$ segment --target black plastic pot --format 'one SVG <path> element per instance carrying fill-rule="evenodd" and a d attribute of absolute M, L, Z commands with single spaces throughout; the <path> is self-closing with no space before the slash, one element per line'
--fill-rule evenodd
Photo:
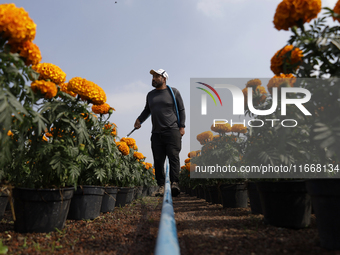
<path fill-rule="evenodd" d="M 104 188 L 99 186 L 84 185 L 82 186 L 78 186 L 71 201 L 70 208 L 67 218 L 75 220 L 90 219 L 94 219 L 100 215 L 101 206 L 104 193 Z"/>
<path fill-rule="evenodd" d="M 143 187 L 144 186 L 138 186 L 134 188 L 134 199 L 138 199 L 142 197 Z"/>
<path fill-rule="evenodd" d="M 150 186 L 148 189 L 148 196 L 152 196 L 155 191 L 157 190 L 158 186 Z"/>
<path fill-rule="evenodd" d="M 219 204 L 223 203 L 221 201 L 221 195 L 219 191 L 217 186 L 209 186 L 207 187 L 208 189 L 210 200 L 210 202 L 213 204 Z"/>
<path fill-rule="evenodd" d="M 246 208 L 248 205 L 248 197 L 246 184 L 224 184 L 220 186 L 220 192 L 221 190 L 223 208 Z"/>
<path fill-rule="evenodd" d="M 180 184 L 179 186 L 180 190 L 180 192 L 185 192 L 185 186 L 184 186 Z"/>
<path fill-rule="evenodd" d="M 7 203 L 5 211 L 10 211 L 11 210 L 11 206 L 8 198 L 8 203 Z M 14 200 L 12 196 L 12 202 L 14 206 Z"/>
<path fill-rule="evenodd" d="M 315 179 L 311 180 L 306 180 L 306 187 L 311 197 L 316 217 L 319 236 L 320 242 L 321 247 L 334 250 L 340 250 L 340 184 L 340 179 Z"/>
<path fill-rule="evenodd" d="M 2 219 L 2 217 L 3 217 L 8 204 L 9 204 L 8 201 L 8 194 L 2 193 L 0 195 L 0 219 Z"/>
<path fill-rule="evenodd" d="M 211 199 L 210 194 L 208 188 L 208 186 L 206 186 L 204 190 L 205 194 L 205 198 L 206 202 L 211 203 Z"/>
<path fill-rule="evenodd" d="M 262 209 L 261 202 L 258 190 L 257 189 L 256 182 L 248 182 L 247 191 L 248 189 L 248 196 L 250 201 L 251 213 L 254 214 L 262 214 Z"/>
<path fill-rule="evenodd" d="M 306 189 L 304 180 L 292 180 L 290 181 L 283 181 L 273 182 L 269 181 L 265 182 L 257 182 L 257 186 L 259 193 L 265 222 L 271 225 L 279 227 L 293 228 L 295 229 L 304 228 L 310 225 L 311 211 L 311 199 Z"/>
<path fill-rule="evenodd" d="M 134 194 L 134 188 L 132 187 L 119 187 L 118 190 L 116 203 L 116 207 L 122 207 L 132 202 Z"/>
<path fill-rule="evenodd" d="M 197 197 L 201 199 L 205 198 L 204 197 L 204 190 L 202 186 L 197 186 Z"/>
<path fill-rule="evenodd" d="M 143 197 L 147 196 L 148 192 L 148 187 L 144 186 L 143 185 L 142 196 Z"/>
<path fill-rule="evenodd" d="M 192 197 L 196 196 L 197 193 L 196 188 L 190 188 L 190 194 L 188 194 Z"/>
<path fill-rule="evenodd" d="M 13 189 L 14 204 L 14 208 L 16 220 L 14 222 L 14 228 L 16 232 L 23 233 L 29 233 L 36 232 L 38 233 L 55 231 L 57 227 L 59 230 L 63 228 L 65 224 L 70 205 L 70 202 L 74 192 L 74 187 L 69 188 L 57 189 L 40 189 L 18 188 Z"/>
<path fill-rule="evenodd" d="M 115 207 L 116 202 L 116 198 L 118 190 L 118 188 L 116 187 L 105 187 L 105 189 L 102 201 L 101 208 L 100 212 L 106 213 L 107 212 L 113 212 Z"/>

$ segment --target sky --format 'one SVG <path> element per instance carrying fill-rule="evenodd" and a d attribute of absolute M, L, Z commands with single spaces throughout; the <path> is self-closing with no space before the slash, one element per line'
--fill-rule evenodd
<path fill-rule="evenodd" d="M 104 0 L 56 0 L 15 0 L 1 3 L 13 3 L 18 7 L 23 7 L 37 25 L 36 36 L 34 42 L 41 50 L 42 62 L 56 64 L 67 74 L 66 81 L 74 77 L 81 77 L 91 81 L 103 88 L 107 96 L 107 103 L 116 110 L 109 119 L 118 126 L 118 137 L 124 137 L 133 129 L 135 121 L 144 108 L 147 94 L 152 89 L 150 69 L 165 69 L 169 76 L 168 85 L 178 89 L 183 99 L 186 111 L 186 134 L 182 137 L 181 166 L 190 151 L 190 78 L 270 78 L 274 75 L 270 69 L 270 60 L 277 51 L 286 45 L 291 35 L 289 31 L 279 31 L 274 28 L 273 19 L 277 6 L 282 0 Z M 140 152 L 144 153 L 147 162 L 153 163 L 150 138 L 151 134 L 151 117 L 143 125 L 130 136 L 135 139 Z M 321 5 L 333 8 L 338 0 L 323 0 Z"/>

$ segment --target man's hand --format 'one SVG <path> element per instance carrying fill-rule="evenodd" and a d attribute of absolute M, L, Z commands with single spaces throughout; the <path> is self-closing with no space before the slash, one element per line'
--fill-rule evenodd
<path fill-rule="evenodd" d="M 137 118 L 134 125 L 135 128 L 138 129 L 141 127 L 141 124 L 138 118 Z"/>
<path fill-rule="evenodd" d="M 180 127 L 179 130 L 182 137 L 185 133 L 185 128 L 184 127 Z"/>

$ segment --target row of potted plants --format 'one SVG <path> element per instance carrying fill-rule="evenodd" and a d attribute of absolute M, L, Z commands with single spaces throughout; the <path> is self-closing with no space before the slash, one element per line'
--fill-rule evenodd
<path fill-rule="evenodd" d="M 190 188 L 195 188 L 215 186 L 217 190 L 226 185 L 246 183 L 256 181 L 256 187 L 250 190 L 259 192 L 265 220 L 272 225 L 298 228 L 307 226 L 309 222 L 312 202 L 317 221 L 321 246 L 330 249 L 340 249 L 340 222 L 337 216 L 340 212 L 340 184 L 339 180 L 340 162 L 340 115 L 340 88 L 339 84 L 340 70 L 340 27 L 326 24 L 329 19 L 340 22 L 340 0 L 333 9 L 324 8 L 325 13 L 321 17 L 317 18 L 321 8 L 321 0 L 305 1 L 292 1 L 284 0 L 278 5 L 274 18 L 274 24 L 277 29 L 292 30 L 292 35 L 287 45 L 274 54 L 271 60 L 271 69 L 275 75 L 267 84 L 267 88 L 262 86 L 263 80 L 255 79 L 248 81 L 243 91 L 245 98 L 245 114 L 259 121 L 248 129 L 243 130 L 235 125 L 231 126 L 227 123 L 217 124 L 208 131 L 198 134 L 197 138 L 202 145 L 201 150 L 190 152 L 181 172 L 181 184 Z M 272 167 L 294 165 L 300 168 L 292 174 L 267 174 L 262 176 L 245 173 L 235 175 L 215 174 L 216 179 L 190 179 L 195 173 L 196 166 L 217 165 L 224 166 L 234 166 L 238 169 L 243 166 L 253 166 L 268 165 Z M 280 99 L 285 87 L 298 87 L 308 90 L 311 95 L 310 100 L 301 100 L 301 107 L 289 103 L 285 109 Z M 271 110 L 275 96 L 278 96 L 277 107 L 270 115 L 255 114 L 248 107 L 247 100 L 250 96 L 253 107 L 258 110 Z M 284 94 L 289 99 L 303 99 L 303 92 Z M 266 118 L 273 120 L 272 125 L 263 125 L 259 128 L 254 126 L 266 122 Z M 280 123 L 288 118 L 291 122 L 285 126 Z M 302 107 L 312 114 L 302 114 Z M 271 209 L 278 209 L 279 213 L 271 213 Z M 314 20 L 307 28 L 305 23 Z M 215 137 L 211 131 L 218 132 Z M 300 218 L 294 219 L 291 214 Z"/>
<path fill-rule="evenodd" d="M 106 103 L 107 98 L 103 89 L 93 82 L 80 77 L 74 77 L 66 83 L 66 73 L 56 65 L 48 63 L 41 63 L 41 54 L 38 46 L 33 43 L 36 32 L 36 25 L 23 8 L 18 8 L 13 4 L 1 4 L 0 31 L 0 153 L 0 174 L 1 188 L 14 198 L 13 215 L 17 231 L 31 232 L 37 230 L 28 229 L 24 223 L 31 214 L 42 225 L 48 221 L 55 222 L 66 219 L 61 212 L 62 208 L 67 211 L 69 207 L 68 201 L 75 195 L 88 192 L 97 194 L 108 193 L 109 187 L 118 187 L 122 191 L 132 187 L 150 187 L 155 185 L 154 175 L 152 164 L 145 162 L 145 157 L 139 152 L 134 138 L 119 138 L 117 134 L 117 125 L 108 121 L 115 109 Z M 28 208 L 28 201 L 44 204 L 48 200 L 54 203 L 58 202 L 59 208 L 39 209 L 35 206 Z M 86 186 L 97 187 L 89 191 L 84 191 Z"/>

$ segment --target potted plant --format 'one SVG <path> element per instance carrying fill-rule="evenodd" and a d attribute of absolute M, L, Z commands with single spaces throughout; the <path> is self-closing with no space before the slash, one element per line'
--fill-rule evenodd
<path fill-rule="evenodd" d="M 200 156 L 192 159 L 191 162 L 196 165 L 203 167 L 202 171 L 206 171 L 208 167 L 217 165 L 221 167 L 225 167 L 232 166 L 239 169 L 242 158 L 242 144 L 245 140 L 241 135 L 248 130 L 241 125 L 234 125 L 231 127 L 229 123 L 219 123 L 211 126 L 211 130 L 219 134 L 214 136 L 213 135 L 210 130 L 197 135 L 197 139 L 203 146 L 200 152 Z M 214 178 L 207 180 L 207 189 L 210 194 L 213 193 L 210 199 L 212 203 L 220 203 L 221 200 L 224 207 L 233 207 L 238 206 L 247 207 L 247 195 L 245 181 L 245 175 L 237 173 L 233 174 L 229 172 L 217 171 L 214 174 Z M 237 203 L 235 199 L 239 200 Z M 232 132 L 232 134 L 227 134 Z"/>
<path fill-rule="evenodd" d="M 247 133 L 247 140 L 245 146 L 245 153 L 244 160 L 252 163 L 247 167 L 258 166 L 264 166 L 271 169 L 276 169 L 281 166 L 286 168 L 290 165 L 300 165 L 307 161 L 309 157 L 317 162 L 317 157 L 313 151 L 313 147 L 308 141 L 306 134 L 300 132 L 299 128 L 309 130 L 308 124 L 301 119 L 298 128 L 287 128 L 277 123 L 282 120 L 280 103 L 279 99 L 278 108 L 269 116 L 256 116 L 256 120 L 274 119 L 278 121 L 269 125 L 264 125 L 259 128 L 251 128 L 251 132 Z M 250 174 L 249 178 L 257 178 L 256 185 L 260 196 L 262 212 L 267 223 L 275 226 L 293 228 L 302 228 L 307 227 L 310 223 L 311 205 L 310 198 L 305 187 L 304 176 L 287 172 L 269 171 L 264 174 L 256 172 Z M 270 92 L 278 88 L 279 92 L 281 87 L 288 85 L 293 81 L 289 78 L 272 78 L 268 83 L 268 88 Z M 257 88 L 262 82 L 258 78 L 247 82 L 247 87 L 252 87 L 254 99 L 264 96 L 255 92 L 262 91 Z M 268 109 L 272 106 L 271 94 L 266 94 L 262 101 L 257 105 L 257 109 Z M 293 119 L 298 110 L 293 107 L 289 107 L 287 115 L 283 117 L 289 119 Z M 253 87 L 248 84 L 254 85 Z"/>
<path fill-rule="evenodd" d="M 48 63 L 40 63 L 41 55 L 38 47 L 32 42 L 35 36 L 35 25 L 26 12 L 21 8 L 16 8 L 14 4 L 0 5 L 4 17 L 11 16 L 1 25 L 0 38 L 1 62 L 0 67 L 2 72 L 1 79 L 1 131 L 0 176 L 2 180 L 10 185 L 13 189 L 15 230 L 21 232 L 48 232 L 64 226 L 71 198 L 79 176 L 81 163 L 90 160 L 79 152 L 83 144 L 90 143 L 88 129 L 83 115 L 89 116 L 88 121 L 94 121 L 87 109 L 87 104 L 81 102 L 80 98 L 95 104 L 103 104 L 106 100 L 106 96 L 103 90 L 94 84 L 86 83 L 75 83 L 73 89 L 65 83 L 66 75 L 59 67 Z M 30 87 L 25 84 L 32 80 Z M 15 20 L 15 24 L 11 23 Z"/>
<path fill-rule="evenodd" d="M 55 101 L 55 97 L 58 91 L 58 85 L 65 79 L 66 75 L 62 70 L 53 65 L 49 71 L 55 76 L 46 78 L 42 73 L 33 71 L 31 65 L 38 65 L 41 60 L 41 55 L 38 47 L 32 42 L 35 36 L 35 25 L 28 15 L 22 8 L 18 8 L 13 4 L 5 4 L 0 7 L 5 18 L 8 14 L 11 18 L 2 24 L 0 34 L 1 68 L 1 86 L 0 95 L 1 130 L 0 175 L 3 182 L 7 184 L 10 190 L 15 186 L 12 192 L 15 199 L 13 219 L 15 223 L 15 230 L 21 232 L 48 232 L 53 230 L 57 227 L 62 228 L 65 222 L 65 213 L 68 209 L 68 201 L 73 194 L 73 188 L 66 188 L 73 181 L 66 180 L 71 175 L 68 169 L 62 173 L 52 169 L 53 162 L 51 158 L 44 163 L 45 156 L 55 149 L 59 153 L 65 152 L 63 146 L 55 146 L 48 141 L 44 134 L 51 123 L 45 114 L 54 113 L 54 108 L 45 109 L 43 104 L 49 101 Z M 32 81 L 31 88 L 25 83 Z M 16 24 L 11 24 L 12 20 L 16 20 Z M 34 202 L 35 207 L 31 206 L 30 202 Z M 52 204 L 58 205 L 54 209 Z M 13 29 L 8 29 L 10 25 Z M 46 151 L 40 150 L 42 147 Z M 42 168 L 47 165 L 47 168 Z"/>
<path fill-rule="evenodd" d="M 83 139 L 79 134 L 87 134 L 87 130 L 81 127 L 81 121 L 78 113 L 86 111 L 86 106 L 78 103 L 76 99 L 61 91 L 59 84 L 64 81 L 66 74 L 62 72 L 60 68 L 51 64 L 47 64 L 53 78 L 44 76 L 44 73 L 39 73 L 39 79 L 32 82 L 28 92 L 32 95 L 32 89 L 35 93 L 33 103 L 39 107 L 35 112 L 27 102 L 23 104 L 26 110 L 21 113 L 25 118 L 24 122 L 15 121 L 15 115 L 11 128 L 13 135 L 13 140 L 22 144 L 12 151 L 11 163 L 4 168 L 8 182 L 15 186 L 13 190 L 15 218 L 15 230 L 19 232 L 48 232 L 64 226 L 70 200 L 73 195 L 74 188 L 79 172 L 79 165 L 78 158 L 79 152 L 77 143 Z M 34 117 L 36 121 L 32 121 Z"/>
<path fill-rule="evenodd" d="M 134 197 L 134 188 L 139 181 L 141 172 L 142 164 L 139 163 L 134 156 L 135 149 L 137 149 L 134 138 L 123 138 L 118 142 L 116 142 L 118 148 L 122 156 L 121 156 L 118 169 L 115 173 L 114 179 L 117 186 L 119 187 L 117 197 L 116 206 L 121 207 L 125 205 L 131 203 Z"/>
<path fill-rule="evenodd" d="M 328 249 L 340 249 L 339 238 L 340 240 L 340 222 L 338 216 L 340 212 L 340 200 L 339 191 L 340 181 L 339 177 L 340 163 L 340 150 L 339 146 L 340 138 L 339 132 L 340 120 L 338 113 L 340 109 L 339 99 L 340 91 L 339 81 L 340 71 L 339 73 L 340 64 L 338 58 L 334 61 L 334 56 L 338 56 L 340 52 L 339 36 L 340 28 L 337 23 L 340 21 L 340 2 L 338 1 L 333 9 L 325 7 L 323 15 L 314 20 L 314 24 L 307 29 L 302 22 L 301 22 L 290 28 L 293 34 L 288 42 L 295 45 L 303 50 L 304 54 L 303 60 L 301 64 L 301 68 L 297 70 L 297 76 L 310 81 L 312 76 L 314 78 L 313 82 L 306 82 L 303 87 L 308 89 L 312 95 L 306 106 L 313 114 L 310 118 L 311 131 L 309 137 L 310 141 L 315 147 L 318 157 L 318 162 L 313 165 L 309 164 L 306 169 L 311 171 L 321 169 L 324 175 L 316 174 L 309 175 L 306 184 L 307 190 L 311 197 L 317 221 L 320 243 L 321 246 Z M 326 25 L 326 20 L 332 19 L 336 23 L 334 26 Z"/>
<path fill-rule="evenodd" d="M 152 187 L 157 186 L 157 181 L 156 183 L 154 169 L 151 163 L 146 162 L 142 162 L 143 166 L 141 177 L 143 188 L 142 196 L 146 196 L 148 193 L 149 188 Z"/>
<path fill-rule="evenodd" d="M 82 144 L 81 155 L 82 153 L 81 171 L 78 180 L 78 186 L 72 199 L 68 216 L 68 218 L 77 220 L 84 219 L 93 219 L 99 216 L 102 208 L 103 199 L 106 192 L 103 211 L 114 211 L 111 205 L 109 209 L 107 202 L 112 201 L 106 198 L 117 194 L 117 188 L 109 186 L 111 178 L 112 178 L 114 169 L 113 165 L 119 156 L 119 152 L 115 144 L 115 135 L 114 130 L 115 126 L 107 121 L 111 114 L 109 111 L 111 107 L 105 103 L 101 105 L 93 105 L 92 109 L 95 113 L 100 114 L 100 119 L 91 114 L 93 121 L 87 121 L 90 139 L 87 144 Z M 107 119 L 103 120 L 103 114 L 109 114 Z"/>

